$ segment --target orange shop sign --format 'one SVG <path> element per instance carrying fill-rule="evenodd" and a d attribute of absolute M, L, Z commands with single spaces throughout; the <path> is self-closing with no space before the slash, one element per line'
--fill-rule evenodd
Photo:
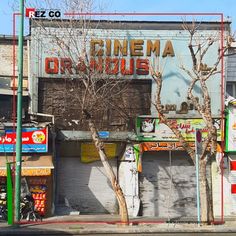
<path fill-rule="evenodd" d="M 147 151 L 158 151 L 175 150 L 185 150 L 180 142 L 143 142 L 145 143 L 141 143 L 141 150 L 142 152 Z M 189 142 L 189 144 L 191 147 L 195 147 L 194 142 Z"/>

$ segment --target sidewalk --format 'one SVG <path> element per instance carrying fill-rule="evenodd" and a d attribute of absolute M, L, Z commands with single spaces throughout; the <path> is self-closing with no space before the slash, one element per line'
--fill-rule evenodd
<path fill-rule="evenodd" d="M 151 233 L 180 233 L 203 232 L 207 233 L 214 232 L 236 232 L 236 220 L 232 219 L 227 220 L 223 225 L 198 226 L 198 224 L 190 223 L 169 223 L 169 224 L 154 218 L 139 218 L 131 219 L 130 222 L 131 222 L 129 226 L 123 226 L 117 223 L 119 222 L 119 216 L 105 215 L 79 215 L 77 216 L 65 216 L 53 217 L 43 220 L 43 222 L 22 222 L 18 227 L 8 226 L 7 223 L 0 223 L 0 235 L 28 235 L 32 234 L 37 235 L 67 235 L 98 234 L 117 234 L 128 233 L 132 234 Z"/>

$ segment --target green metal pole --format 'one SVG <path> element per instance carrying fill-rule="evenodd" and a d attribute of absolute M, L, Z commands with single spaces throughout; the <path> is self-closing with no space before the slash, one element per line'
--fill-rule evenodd
<path fill-rule="evenodd" d="M 22 148 L 22 92 L 23 70 L 23 44 L 24 22 L 24 0 L 20 0 L 20 27 L 18 41 L 18 80 L 17 101 L 17 121 L 16 142 L 16 158 L 15 179 L 15 221 L 16 223 L 20 221 L 20 205 L 21 183 L 21 170 Z"/>
<path fill-rule="evenodd" d="M 9 225 L 13 225 L 13 189 L 12 178 L 11 167 L 11 163 L 7 163 L 6 166 L 7 164 L 7 213 L 8 223 Z"/>

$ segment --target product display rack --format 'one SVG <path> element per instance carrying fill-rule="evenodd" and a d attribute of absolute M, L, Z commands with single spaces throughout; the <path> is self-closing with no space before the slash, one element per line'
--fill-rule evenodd
<path fill-rule="evenodd" d="M 5 211 L 7 208 L 7 191 L 6 178 L 1 178 L 0 176 L 0 209 L 1 207 L 0 215 L 0 219 L 6 220 L 7 212 Z M 3 212 L 4 211 L 6 212 Z"/>
<path fill-rule="evenodd" d="M 40 213 L 41 216 L 45 216 L 47 199 L 47 182 L 46 178 L 41 178 L 37 177 L 39 178 L 33 178 L 29 180 L 29 187 L 31 194 L 32 192 L 32 197 L 33 197 L 36 210 Z"/>

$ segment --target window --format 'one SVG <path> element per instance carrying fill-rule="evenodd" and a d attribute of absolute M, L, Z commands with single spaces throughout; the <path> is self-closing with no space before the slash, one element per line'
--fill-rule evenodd
<path fill-rule="evenodd" d="M 226 92 L 231 96 L 236 98 L 236 82 L 227 82 L 226 87 Z"/>

